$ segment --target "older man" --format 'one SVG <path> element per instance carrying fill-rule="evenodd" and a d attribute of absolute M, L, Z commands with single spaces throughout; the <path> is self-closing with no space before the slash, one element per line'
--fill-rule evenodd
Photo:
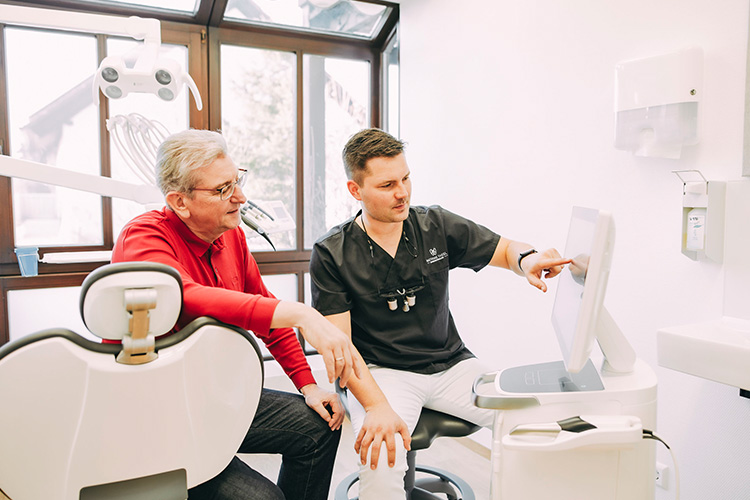
<path fill-rule="evenodd" d="M 254 259 L 248 249 L 240 223 L 240 207 L 247 201 L 241 189 L 246 173 L 238 168 L 229 157 L 225 141 L 220 133 L 202 130 L 188 130 L 171 136 L 160 146 L 157 157 L 158 182 L 167 204 L 165 209 L 143 213 L 124 226 L 113 251 L 112 261 L 152 261 L 170 265 L 178 270 L 183 280 L 184 302 L 177 329 L 198 317 L 207 316 L 250 330 L 260 337 L 304 397 L 290 393 L 264 390 L 252 426 L 238 452 L 244 453 L 280 453 L 284 457 L 276 486 L 236 457 L 220 475 L 190 491 L 190 498 L 327 499 L 344 412 L 336 395 L 317 385 L 292 327 L 298 328 L 307 341 L 319 351 L 325 361 L 329 382 L 339 377 L 342 383 L 367 371 L 361 358 L 348 337 L 312 308 L 300 303 L 277 300 L 265 287 Z M 371 395 L 360 395 L 373 404 L 373 439 L 379 444 L 390 436 L 389 448 L 393 450 L 392 435 L 400 429 L 406 435 L 406 428 L 376 388 Z"/>

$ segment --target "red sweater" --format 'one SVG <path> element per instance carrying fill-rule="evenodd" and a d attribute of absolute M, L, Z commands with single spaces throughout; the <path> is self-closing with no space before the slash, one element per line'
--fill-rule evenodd
<path fill-rule="evenodd" d="M 263 341 L 298 389 L 315 381 L 294 330 L 290 328 L 269 329 L 273 314 L 279 301 L 265 287 L 256 262 L 248 250 L 244 233 L 240 227 L 226 232 L 211 244 L 199 239 L 168 207 L 158 211 L 150 211 L 135 218 L 124 227 L 113 249 L 112 262 L 141 261 L 159 262 L 173 267 L 180 273 L 183 283 L 183 307 L 177 325 L 183 327 L 196 318 L 206 316 L 250 330 Z"/>

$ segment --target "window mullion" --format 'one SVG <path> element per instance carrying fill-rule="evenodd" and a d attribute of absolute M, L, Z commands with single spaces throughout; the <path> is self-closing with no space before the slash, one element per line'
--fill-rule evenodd
<path fill-rule="evenodd" d="M 0 265 L 7 265 L 7 267 L 18 267 L 12 264 L 6 264 L 13 262 L 15 258 L 14 254 L 13 209 L 11 181 L 10 177 L 0 177 L 0 215 L 0 236 Z M 0 101 L 2 105 L 0 109 L 0 144 L 3 148 L 0 152 L 5 155 L 10 155 L 8 107 L 8 96 L 6 84 L 6 78 L 0 78 Z M 0 74 L 7 75 L 5 55 L 5 27 L 0 25 Z M 0 275 L 7 274 L 6 270 L 0 268 Z"/>
<path fill-rule="evenodd" d="M 103 98 L 97 94 L 99 100 L 99 133 L 100 155 L 100 175 L 107 177 L 112 177 L 109 135 L 106 124 L 109 113 L 109 103 L 108 99 Z M 102 196 L 101 201 L 103 246 L 106 248 L 112 248 L 114 241 L 112 218 L 113 217 L 112 202 L 111 198 Z M 107 56 L 106 45 L 107 36 L 101 34 L 96 36 L 97 42 L 98 64 Z"/>
<path fill-rule="evenodd" d="M 296 52 L 296 131 L 297 135 L 296 140 L 296 204 L 295 208 L 296 216 L 296 249 L 303 252 L 305 243 L 304 232 L 305 226 L 304 213 L 305 209 L 304 184 L 305 152 L 304 145 L 304 127 L 305 123 L 304 114 L 304 69 L 303 65 L 304 55 L 302 49 Z"/>

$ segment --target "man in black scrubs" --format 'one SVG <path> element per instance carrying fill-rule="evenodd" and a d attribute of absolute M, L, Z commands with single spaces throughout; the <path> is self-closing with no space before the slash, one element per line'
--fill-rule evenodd
<path fill-rule="evenodd" d="M 448 271 L 456 267 L 466 267 L 478 271 L 488 265 L 510 269 L 544 292 L 547 288 L 544 279 L 556 276 L 567 262 L 554 248 L 539 252 L 529 245 L 504 238 L 484 227 L 437 206 L 410 206 L 411 180 L 402 142 L 379 129 L 366 129 L 352 136 L 344 148 L 343 155 L 351 195 L 361 203 L 362 209 L 355 217 L 334 228 L 315 243 L 311 260 L 313 306 L 351 337 L 368 366 L 370 373 L 392 407 L 413 432 L 423 405 L 488 427 L 492 424 L 492 410 L 480 409 L 470 403 L 470 387 L 476 376 L 487 371 L 462 342 L 450 312 L 448 302 Z M 355 442 L 361 458 L 359 499 L 363 500 L 404 499 L 403 476 L 406 469 L 405 450 L 396 433 L 396 465 L 391 467 L 368 465 L 366 448 Z M 371 433 L 368 406 L 351 398 L 350 414 L 355 433 Z M 359 394 L 367 394 L 362 379 L 350 379 L 349 387 Z M 380 453 L 375 446 L 370 453 Z"/>

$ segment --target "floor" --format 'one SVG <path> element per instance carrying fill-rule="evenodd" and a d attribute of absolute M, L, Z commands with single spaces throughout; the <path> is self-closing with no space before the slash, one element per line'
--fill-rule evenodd
<path fill-rule="evenodd" d="M 489 450 L 469 438 L 439 438 L 426 450 L 421 450 L 417 457 L 417 463 L 432 466 L 449 471 L 459 476 L 472 487 L 477 500 L 488 500 L 490 469 Z M 344 478 L 358 469 L 358 458 L 353 449 L 354 438 L 351 425 L 347 419 L 342 429 L 342 437 L 336 461 L 329 500 L 333 499 L 335 488 Z M 251 466 L 271 479 L 275 479 L 281 459 L 276 455 L 239 455 Z M 273 376 L 266 379 L 266 387 L 282 390 L 295 390 L 286 376 Z M 325 380 L 325 374 L 316 372 L 316 379 Z M 9 499 L 0 490 L 0 500 Z M 349 495 L 357 494 L 354 487 Z"/>

